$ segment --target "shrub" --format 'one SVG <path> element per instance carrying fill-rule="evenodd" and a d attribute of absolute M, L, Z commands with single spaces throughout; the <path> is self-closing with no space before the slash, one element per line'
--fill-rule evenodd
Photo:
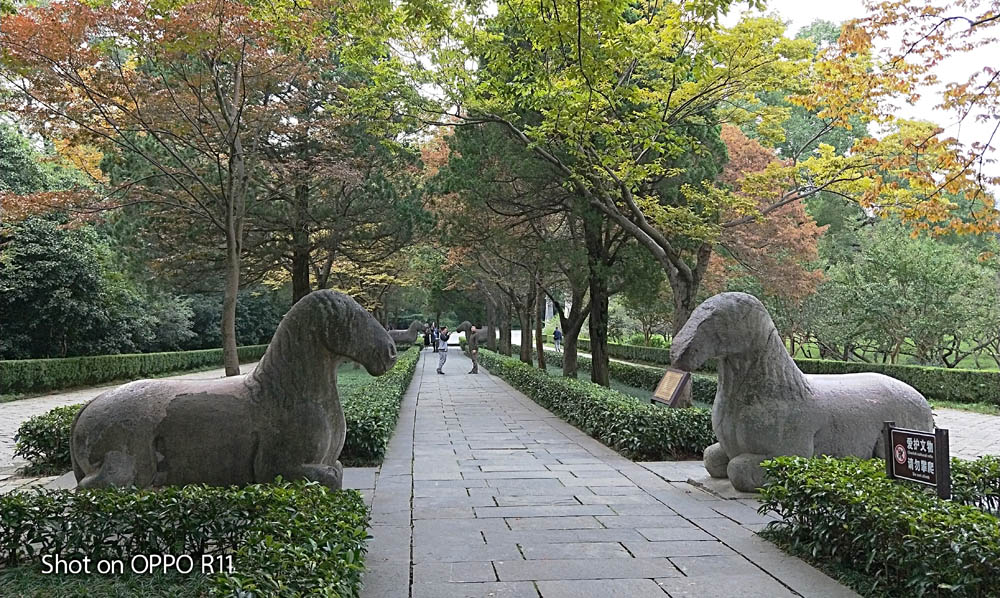
<path fill-rule="evenodd" d="M 701 408 L 669 409 L 651 404 L 589 382 L 551 376 L 516 359 L 505 357 L 488 350 L 480 350 L 480 359 L 482 364 L 533 400 L 551 410 L 596 439 L 626 456 L 636 460 L 669 460 L 701 455 L 704 449 L 715 441 L 712 429 L 710 411 Z"/>
<path fill-rule="evenodd" d="M 770 524 L 769 531 L 795 551 L 833 562 L 868 576 L 873 588 L 895 596 L 985 597 L 1000 595 L 1000 519 L 973 507 L 940 499 L 921 488 L 888 480 L 882 460 L 782 457 L 763 463 L 769 479 L 762 491 L 762 512 L 773 511 L 783 518 L 782 522 Z M 958 495 L 968 492 L 956 477 Z M 964 467 L 955 459 L 957 469 Z"/>
<path fill-rule="evenodd" d="M 223 366 L 222 349 L 136 354 L 108 355 L 55 359 L 12 360 L 0 361 L 0 394 L 38 392 L 81 386 L 90 386 L 115 381 L 140 379 L 173 372 L 210 367 L 219 367 Z M 264 355 L 267 344 L 239 347 L 238 351 L 240 362 L 256 361 Z"/>
<path fill-rule="evenodd" d="M 347 424 L 347 436 L 340 461 L 354 465 L 377 465 L 382 461 L 386 447 L 396 424 L 401 400 L 414 374 L 420 351 L 410 350 L 401 354 L 393 367 L 383 375 L 360 387 L 340 387 L 340 397 Z M 26 419 L 15 434 L 15 456 L 22 456 L 31 463 L 28 471 L 39 473 L 62 473 L 71 468 L 70 448 L 71 428 L 75 415 L 84 405 L 80 404 L 56 408 L 44 414 Z"/>
<path fill-rule="evenodd" d="M 89 557 L 94 563 L 101 559 L 124 561 L 126 572 L 132 556 L 153 554 L 192 555 L 195 563 L 194 577 L 200 572 L 201 555 L 232 555 L 233 571 L 214 574 L 212 588 L 214 595 L 245 595 L 294 597 L 319 596 L 355 597 L 359 595 L 367 532 L 368 511 L 358 491 L 333 492 L 319 484 L 301 481 L 225 488 L 196 485 L 164 488 L 160 490 L 112 489 L 85 491 L 16 492 L 0 496 L 0 566 L 39 566 L 41 555 L 57 555 L 68 560 Z M 56 582 L 59 576 L 41 576 L 42 583 L 49 578 Z"/>
<path fill-rule="evenodd" d="M 952 500 L 966 504 L 994 514 L 1000 514 L 1000 457 L 992 456 L 986 456 L 973 461 L 953 459 L 951 472 L 952 482 Z"/>
<path fill-rule="evenodd" d="M 19 427 L 15 435 L 15 457 L 22 457 L 31 463 L 29 471 L 37 473 L 62 473 L 70 468 L 70 433 L 73 420 L 84 404 L 57 407 L 44 414 L 27 419 Z"/>
<path fill-rule="evenodd" d="M 412 379 L 420 354 L 419 348 L 412 348 L 400 354 L 395 365 L 386 373 L 347 396 L 341 397 L 347 423 L 347 436 L 340 460 L 345 464 L 356 465 L 376 465 L 382 462 L 389 441 L 397 422 L 401 401 Z"/>
<path fill-rule="evenodd" d="M 655 367 L 625 363 L 617 361 L 609 361 L 609 374 L 612 379 L 626 385 L 647 390 L 653 393 L 666 371 Z M 697 373 L 692 373 L 692 400 L 707 404 L 713 404 L 717 389 L 717 379 L 712 375 Z M 563 353 L 547 350 L 545 352 L 546 362 L 558 367 L 562 366 Z M 589 370 L 591 366 L 591 359 L 583 356 L 577 356 L 578 365 L 581 369 Z"/>

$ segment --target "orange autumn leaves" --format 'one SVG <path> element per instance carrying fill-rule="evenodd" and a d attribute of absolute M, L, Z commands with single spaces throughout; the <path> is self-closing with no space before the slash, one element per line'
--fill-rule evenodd
<path fill-rule="evenodd" d="M 814 292 L 822 280 L 822 272 L 808 267 L 818 256 L 817 243 L 825 228 L 818 226 L 806 212 L 802 201 L 795 201 L 772 211 L 762 219 L 723 230 L 719 243 L 724 250 L 713 255 L 706 282 L 707 288 L 714 291 L 723 290 L 726 278 L 748 273 L 757 278 L 766 293 L 797 302 Z M 718 181 L 734 188 L 736 193 L 741 193 L 740 185 L 747 175 L 764 171 L 768 165 L 777 161 L 774 152 L 746 136 L 735 126 L 723 126 L 721 136 L 727 147 L 729 159 Z M 771 201 L 765 196 L 750 197 L 762 210 Z M 774 194 L 782 192 L 780 181 L 774 181 Z"/>

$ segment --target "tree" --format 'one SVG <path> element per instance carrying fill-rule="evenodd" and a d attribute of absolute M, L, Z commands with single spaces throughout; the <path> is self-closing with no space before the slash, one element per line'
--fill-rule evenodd
<path fill-rule="evenodd" d="M 818 240 L 824 232 L 806 212 L 804 204 L 797 202 L 785 205 L 771 212 L 767 218 L 724 230 L 720 239 L 720 245 L 724 251 L 716 257 L 722 262 L 721 267 L 729 270 L 727 278 L 747 273 L 758 280 L 764 293 L 796 303 L 813 293 L 822 278 L 822 273 L 810 266 L 818 260 Z M 727 145 L 729 159 L 718 181 L 738 188 L 748 175 L 764 171 L 773 163 L 778 161 L 775 153 L 746 136 L 737 127 L 723 126 L 722 138 Z M 767 194 L 781 193 L 777 189 Z M 766 209 L 762 201 L 758 208 Z"/>
<path fill-rule="evenodd" d="M 92 227 L 64 228 L 64 219 L 33 217 L 0 229 L 0 346 L 0 357 L 10 359 L 37 358 L 137 352 L 145 348 L 155 336 L 154 324 L 148 312 L 144 295 L 117 272 L 110 250 Z"/>
<path fill-rule="evenodd" d="M 0 125 L 0 193 L 21 195 L 46 189 L 47 185 L 46 177 L 38 161 L 36 154 L 31 148 L 27 140 L 17 132 L 14 128 L 7 125 Z"/>
<path fill-rule="evenodd" d="M 334 53 L 345 68 L 388 73 L 387 60 L 372 66 L 372 55 L 386 55 L 385 41 L 399 23 L 421 18 L 397 19 L 408 7 L 380 3 L 364 14 L 344 11 L 333 2 L 312 2 L 307 10 L 293 3 L 248 4 L 230 0 L 153 4 L 129 0 L 113 4 L 65 2 L 29 7 L 4 20 L 0 30 L 5 66 L 0 75 L 9 87 L 21 93 L 8 104 L 35 128 L 51 127 L 58 137 L 75 143 L 88 142 L 142 164 L 107 192 L 101 208 L 142 201 L 170 213 L 175 222 L 181 213 L 218 239 L 212 249 L 224 244 L 224 296 L 221 332 L 227 375 L 239 373 L 235 327 L 236 305 L 250 209 L 266 187 L 257 177 L 266 176 L 267 143 L 287 127 L 287 116 L 301 111 L 300 95 L 324 77 L 328 58 Z M 369 88 L 341 86 L 339 98 L 360 116 L 376 113 L 385 106 Z M 372 27 L 373 18 L 388 25 Z"/>
<path fill-rule="evenodd" d="M 826 130 L 850 127 L 852 116 L 874 110 L 867 102 L 831 93 L 826 82 L 842 73 L 860 82 L 870 52 L 829 61 L 815 60 L 811 41 L 784 39 L 782 24 L 769 18 L 746 18 L 732 28 L 721 28 L 716 20 L 730 7 L 726 1 L 697 4 L 646 5 L 617 0 L 559 1 L 551 3 L 500 4 L 497 15 L 467 32 L 466 42 L 479 67 L 471 74 L 464 67 L 467 56 L 445 63 L 441 75 L 455 92 L 451 99 L 461 110 L 448 116 L 466 123 L 495 122 L 552 168 L 564 185 L 646 247 L 662 265 L 671 283 L 675 304 L 674 330 L 679 329 L 693 309 L 713 246 L 724 229 L 737 227 L 828 189 L 873 209 L 913 217 L 930 217 L 959 229 L 965 225 L 949 222 L 951 207 L 926 191 L 935 174 L 954 172 L 955 147 L 926 124 L 893 120 L 892 132 L 881 139 L 867 138 L 846 155 L 837 155 L 832 145 L 820 143 L 813 154 L 797 153 L 789 164 L 775 164 L 740 184 L 742 195 L 727 192 L 698 177 L 677 185 L 678 175 L 713 159 L 713 131 L 718 124 L 759 118 L 777 128 L 787 112 L 755 102 L 755 94 L 801 81 L 793 102 L 828 119 Z M 723 221 L 726 212 L 740 216 Z"/>
<path fill-rule="evenodd" d="M 827 273 L 828 279 L 816 296 L 813 329 L 820 343 L 846 357 L 864 358 L 866 354 L 875 354 L 895 364 L 903 354 L 912 355 L 919 363 L 954 366 L 965 357 L 981 350 L 996 331 L 995 323 L 989 319 L 997 299 L 996 272 L 978 263 L 973 253 L 961 246 L 943 243 L 922 235 L 914 237 L 897 223 L 888 222 L 874 228 L 862 241 L 861 248 L 852 261 L 835 265 Z M 981 339 L 977 345 L 968 344 L 975 338 Z"/>
<path fill-rule="evenodd" d="M 673 314 L 671 292 L 661 268 L 647 278 L 641 280 L 642 284 L 633 286 L 624 291 L 624 306 L 627 314 L 640 325 L 645 345 L 649 346 L 653 335 L 658 331 L 671 328 Z"/>
<path fill-rule="evenodd" d="M 922 181 L 923 192 L 932 198 L 942 193 L 963 194 L 976 203 L 965 219 L 970 230 L 996 230 L 996 214 L 991 187 L 1000 184 L 1000 176 L 989 171 L 1000 125 L 1000 72 L 988 57 L 995 55 L 1000 27 L 1000 4 L 995 0 L 924 0 L 916 2 L 904 0 L 867 0 L 868 16 L 848 23 L 837 47 L 830 52 L 832 61 L 849 55 L 874 54 L 870 70 L 877 75 L 865 74 L 859 92 L 867 96 L 871 114 L 879 121 L 893 121 L 901 101 L 914 100 L 922 89 L 932 88 L 938 97 L 937 109 L 952 116 L 960 123 L 971 119 L 985 124 L 983 136 L 949 157 L 953 162 L 946 165 L 947 176 Z M 951 73 L 943 68 L 951 57 L 982 55 L 982 66 L 963 78 L 949 80 Z M 834 82 L 831 94 L 848 95 L 850 86 L 859 82 L 858 75 Z M 918 138 L 916 147 L 923 147 L 928 142 Z"/>

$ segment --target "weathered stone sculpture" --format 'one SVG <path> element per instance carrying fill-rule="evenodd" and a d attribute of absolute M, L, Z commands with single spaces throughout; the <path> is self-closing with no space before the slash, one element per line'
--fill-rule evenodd
<path fill-rule="evenodd" d="M 477 329 L 476 336 L 477 341 L 481 347 L 486 347 L 489 337 L 489 332 L 488 328 L 484 327 L 483 328 Z M 470 333 L 472 326 L 469 321 L 463 321 L 455 330 L 458 332 L 464 332 L 467 338 Z"/>
<path fill-rule="evenodd" d="M 399 345 L 409 345 L 415 343 L 418 336 L 423 330 L 425 325 L 418 320 L 414 320 L 406 330 L 392 330 L 388 332 L 395 343 Z"/>
<path fill-rule="evenodd" d="M 213 380 L 144 380 L 131 382 L 98 396 L 81 410 L 73 424 L 71 446 L 73 468 L 79 487 L 143 487 L 200 483 L 223 485 L 270 482 L 279 475 L 286 479 L 310 479 L 337 490 L 341 487 L 343 467 L 338 460 L 346 437 L 346 422 L 336 389 L 338 364 L 346 358 L 361 363 L 374 376 L 390 369 L 396 358 L 395 344 L 379 323 L 349 296 L 323 289 L 303 298 L 285 315 L 258 366 L 249 375 Z"/>
<path fill-rule="evenodd" d="M 710 358 L 718 358 L 718 388 L 712 415 L 713 428 L 719 442 L 705 449 L 704 462 L 711 477 L 728 478 L 738 491 L 753 491 L 764 483 L 760 462 L 771 457 L 785 455 L 812 456 L 817 455 L 883 457 L 883 422 L 892 420 L 897 426 L 923 430 L 933 430 L 932 410 L 922 395 L 907 384 L 885 375 L 872 373 L 808 375 L 802 373 L 788 353 L 765 307 L 753 296 L 741 293 L 725 293 L 713 296 L 698 306 L 672 343 L 671 356 L 674 367 L 692 372 Z"/>

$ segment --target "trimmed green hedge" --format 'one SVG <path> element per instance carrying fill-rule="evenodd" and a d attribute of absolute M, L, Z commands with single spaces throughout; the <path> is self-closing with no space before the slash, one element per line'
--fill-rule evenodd
<path fill-rule="evenodd" d="M 347 435 L 340 459 L 345 465 L 358 466 L 378 465 L 382 462 L 388 444 L 397 422 L 402 398 L 408 388 L 420 356 L 420 348 L 412 347 L 399 355 L 396 364 L 386 373 L 349 395 L 341 397 L 347 423 Z"/>
<path fill-rule="evenodd" d="M 698 408 L 670 409 L 651 404 L 589 382 L 552 376 L 514 358 L 506 357 L 485 349 L 480 349 L 480 362 L 493 374 L 499 376 L 533 400 L 557 414 L 601 442 L 631 459 L 652 461 L 699 457 L 707 446 L 715 442 L 709 410 Z"/>
<path fill-rule="evenodd" d="M 332 491 L 316 483 L 279 481 L 275 484 L 224 488 L 193 485 L 156 490 L 114 489 L 83 491 L 16 492 L 0 496 L 0 566 L 20 567 L 18 577 L 8 568 L 2 581 L 5 595 L 24 595 L 33 589 L 45 595 L 44 584 L 59 584 L 74 576 L 41 573 L 41 556 L 57 555 L 66 560 L 90 557 L 92 572 L 100 559 L 122 561 L 128 573 L 133 556 L 154 554 L 191 555 L 195 569 L 184 577 L 201 588 L 205 580 L 201 570 L 201 555 L 221 556 L 225 565 L 232 556 L 233 571 L 210 574 L 210 594 L 219 596 L 334 597 L 349 598 L 359 596 L 366 548 L 368 509 L 357 491 Z M 108 583 L 104 575 L 79 576 L 80 591 L 89 583 Z M 142 574 L 125 573 L 123 577 L 142 578 Z"/>
<path fill-rule="evenodd" d="M 969 403 L 979 402 L 1000 405 L 1000 371 L 980 370 L 838 361 L 832 360 L 796 358 L 795 362 L 805 374 L 836 374 L 869 372 L 885 374 L 911 385 L 929 399 Z M 613 358 L 670 365 L 670 348 L 645 347 L 608 343 L 609 356 Z M 578 346 L 581 351 L 589 352 L 589 341 L 580 339 Z M 714 371 L 714 360 L 704 366 L 703 371 Z"/>
<path fill-rule="evenodd" d="M 612 379 L 626 385 L 647 390 L 652 393 L 656 388 L 665 373 L 664 369 L 648 366 L 613 361 L 609 361 L 609 374 Z M 695 373 L 692 376 L 692 400 L 707 404 L 714 404 L 717 388 L 717 380 L 714 375 Z M 563 353 L 547 350 L 545 353 L 546 363 L 562 368 Z M 589 371 L 591 367 L 591 358 L 578 356 L 578 368 Z M 513 345 L 516 350 L 519 346 Z"/>
<path fill-rule="evenodd" d="M 396 364 L 385 374 L 362 386 L 352 389 L 342 389 L 340 397 L 347 424 L 347 435 L 340 460 L 346 465 L 359 466 L 377 465 L 381 463 L 388 443 L 398 418 L 401 400 L 411 381 L 420 353 L 418 349 L 411 349 L 399 355 Z M 29 471 L 41 473 L 61 473 L 71 469 L 70 444 L 72 422 L 83 404 L 54 408 L 45 414 L 26 419 L 15 434 L 15 455 L 27 459 L 30 463 Z"/>
<path fill-rule="evenodd" d="M 79 386 L 90 386 L 116 381 L 146 378 L 167 373 L 202 368 L 223 366 L 222 349 L 156 353 L 108 355 L 55 359 L 13 360 L 0 361 L 0 394 L 39 392 Z M 267 344 L 239 347 L 238 352 L 241 363 L 258 360 L 264 355 Z"/>
<path fill-rule="evenodd" d="M 640 361 L 665 365 L 671 365 L 669 344 L 665 347 L 649 347 L 638 345 L 608 343 L 608 353 L 610 358 L 634 361 Z M 577 343 L 578 351 L 590 353 L 590 343 L 589 339 L 578 338 Z M 542 335 L 545 342 L 552 343 L 551 335 Z"/>
<path fill-rule="evenodd" d="M 762 512 L 773 511 L 784 520 L 770 525 L 765 534 L 789 546 L 793 553 L 806 554 L 823 561 L 831 561 L 866 576 L 865 585 L 891 596 L 915 596 L 968 598 L 1000 595 L 1000 519 L 971 506 L 940 499 L 921 488 L 886 479 L 884 462 L 877 460 L 782 457 L 763 463 L 769 477 L 762 491 Z M 953 470 L 960 471 L 967 465 L 953 459 Z M 955 479 L 959 495 L 964 491 Z"/>

